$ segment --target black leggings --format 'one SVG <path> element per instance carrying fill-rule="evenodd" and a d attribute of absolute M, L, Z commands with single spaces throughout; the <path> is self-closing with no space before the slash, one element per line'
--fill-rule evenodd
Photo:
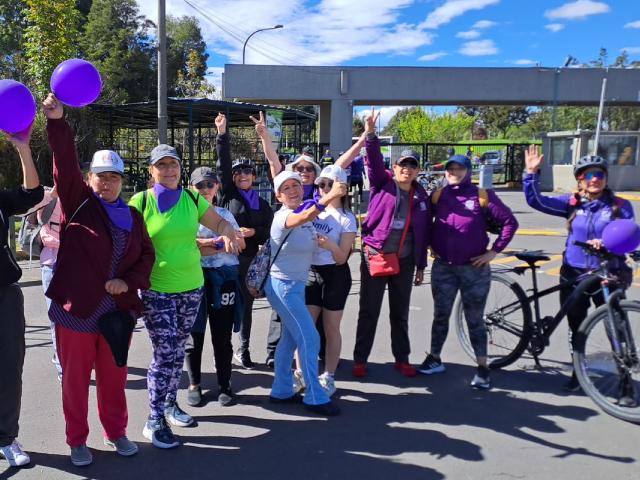
<path fill-rule="evenodd" d="M 235 313 L 235 293 L 236 285 L 233 280 L 222 284 L 221 294 L 229 294 L 228 298 L 234 299 L 224 304 L 218 309 L 213 309 L 209 300 L 204 296 L 198 315 L 207 315 L 210 327 L 218 385 L 220 389 L 229 389 L 231 384 L 232 359 L 233 353 L 231 339 Z M 205 321 L 203 332 L 191 332 L 186 344 L 185 363 L 191 385 L 201 385 L 201 365 L 206 327 Z"/>

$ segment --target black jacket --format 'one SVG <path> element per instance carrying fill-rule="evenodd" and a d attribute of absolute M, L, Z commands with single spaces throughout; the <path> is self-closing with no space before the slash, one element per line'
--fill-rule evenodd
<path fill-rule="evenodd" d="M 269 239 L 270 229 L 274 214 L 268 202 L 261 198 L 259 202 L 259 210 L 251 210 L 233 181 L 228 133 L 216 137 L 216 147 L 218 159 L 218 166 L 221 173 L 221 180 L 222 186 L 218 201 L 218 205 L 229 210 L 233 215 L 240 227 L 255 228 L 255 235 L 246 239 L 246 248 L 241 252 L 240 257 L 252 258 L 256 255 L 259 245 L 263 244 Z"/>
<path fill-rule="evenodd" d="M 21 271 L 8 245 L 9 222 L 9 217 L 19 214 L 25 213 L 41 201 L 44 195 L 44 190 L 41 185 L 34 189 L 28 190 L 21 188 L 13 190 L 6 190 L 0 191 L 0 287 L 6 286 L 19 280 L 21 276 Z"/>

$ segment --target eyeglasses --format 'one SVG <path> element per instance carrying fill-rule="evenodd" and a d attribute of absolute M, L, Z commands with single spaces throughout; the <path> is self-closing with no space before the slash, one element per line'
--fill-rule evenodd
<path fill-rule="evenodd" d="M 233 170 L 233 175 L 241 175 L 239 174 L 247 175 L 251 175 L 255 174 L 253 168 L 249 167 L 244 167 L 240 168 L 237 168 Z"/>
<path fill-rule="evenodd" d="M 200 190 L 205 188 L 210 189 L 212 189 L 216 184 L 215 182 L 209 181 L 203 181 L 196 184 L 195 185 L 196 189 Z"/>
<path fill-rule="evenodd" d="M 403 161 L 396 164 L 398 166 L 401 168 L 412 169 L 416 169 L 419 167 L 418 166 L 415 162 L 411 161 Z"/>
<path fill-rule="evenodd" d="M 323 181 L 318 183 L 318 185 L 319 189 L 323 190 L 326 188 L 332 188 L 334 181 L 332 180 L 326 180 L 328 181 Z"/>
<path fill-rule="evenodd" d="M 296 166 L 295 169 L 297 172 L 302 173 L 307 172 L 305 173 L 310 173 L 315 172 L 315 167 L 311 166 Z"/>
<path fill-rule="evenodd" d="M 605 172 L 598 170 L 594 171 L 588 172 L 580 176 L 579 178 L 588 182 L 593 180 L 594 179 L 600 180 L 604 180 L 606 176 Z"/>

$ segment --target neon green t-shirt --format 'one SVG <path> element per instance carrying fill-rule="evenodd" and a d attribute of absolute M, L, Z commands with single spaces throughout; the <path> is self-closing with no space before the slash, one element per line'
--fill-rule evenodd
<path fill-rule="evenodd" d="M 156 199 L 152 190 L 147 190 L 146 208 L 142 212 L 143 192 L 139 192 L 131 198 L 129 204 L 142 213 L 147 229 L 155 249 L 156 258 L 151 275 L 151 290 L 164 293 L 177 293 L 189 291 L 202 287 L 204 283 L 202 269 L 200 265 L 201 255 L 196 243 L 196 236 L 200 220 L 210 206 L 208 202 L 198 194 L 194 193 L 197 203 L 197 207 L 189 194 L 183 191 L 178 202 L 170 209 L 163 213 L 159 212 Z"/>

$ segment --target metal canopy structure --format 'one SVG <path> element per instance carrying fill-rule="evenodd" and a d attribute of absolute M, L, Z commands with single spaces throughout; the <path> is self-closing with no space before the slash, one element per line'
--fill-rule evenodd
<path fill-rule="evenodd" d="M 283 125 L 290 126 L 302 123 L 315 123 L 316 115 L 300 110 L 260 104 L 215 100 L 204 98 L 181 98 L 169 97 L 168 102 L 168 128 L 196 128 L 213 126 L 215 117 L 219 111 L 227 115 L 229 127 L 253 127 L 253 123 L 248 116 L 252 115 L 257 118 L 260 111 L 269 110 L 278 110 L 283 112 Z M 128 129 L 157 129 L 157 101 L 144 102 L 116 105 L 95 104 L 90 107 L 95 113 L 98 121 L 103 125 L 115 129 L 121 128 Z"/>

